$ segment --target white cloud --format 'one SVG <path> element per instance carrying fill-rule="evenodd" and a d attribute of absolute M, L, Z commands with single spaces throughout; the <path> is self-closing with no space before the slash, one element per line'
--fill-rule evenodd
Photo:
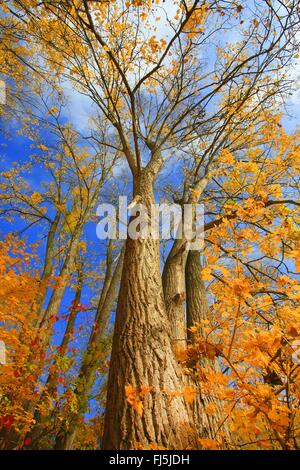
<path fill-rule="evenodd" d="M 71 82 L 66 82 L 63 87 L 65 94 L 68 100 L 68 106 L 64 110 L 64 117 L 73 124 L 78 131 L 83 133 L 88 131 L 91 127 L 89 120 L 92 115 L 94 106 L 92 100 L 87 96 L 75 90 Z"/>
<path fill-rule="evenodd" d="M 6 102 L 6 85 L 4 80 L 2 79 L 0 79 L 0 105 L 4 105 Z"/>
<path fill-rule="evenodd" d="M 293 104 L 295 105 L 299 105 L 300 103 L 300 60 L 297 60 L 295 64 L 291 67 L 287 75 L 289 79 L 293 80 L 292 86 L 293 90 L 292 91 L 292 96 L 291 96 L 289 101 Z"/>

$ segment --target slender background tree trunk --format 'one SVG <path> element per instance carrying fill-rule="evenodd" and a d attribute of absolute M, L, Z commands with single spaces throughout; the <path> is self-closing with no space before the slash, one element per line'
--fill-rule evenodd
<path fill-rule="evenodd" d="M 87 409 L 88 399 L 88 395 L 93 385 L 97 366 L 101 365 L 101 359 L 98 357 L 101 351 L 105 353 L 103 345 L 105 337 L 106 330 L 109 320 L 117 295 L 117 290 L 119 285 L 123 264 L 124 254 L 124 250 L 122 249 L 116 266 L 113 272 L 111 272 L 111 265 L 107 266 L 108 275 L 105 280 L 101 296 L 100 297 L 94 324 L 89 340 L 86 352 L 83 357 L 82 364 L 78 374 L 77 385 L 75 392 L 77 399 L 77 413 L 70 414 L 68 426 L 63 427 L 56 437 L 55 449 L 60 450 L 68 450 L 72 449 L 76 436 L 80 419 Z"/>
<path fill-rule="evenodd" d="M 199 359 L 195 369 L 195 375 L 188 380 L 197 388 L 197 395 L 192 405 L 193 413 L 198 432 L 199 438 L 206 438 L 215 439 L 223 434 L 223 441 L 220 448 L 226 448 L 229 440 L 229 434 L 226 417 L 222 407 L 221 401 L 216 397 L 204 392 L 201 387 L 201 383 L 202 379 L 197 372 L 197 367 L 202 368 L 210 368 L 217 372 L 222 372 L 217 358 L 213 359 L 209 359 L 203 355 Z M 207 293 L 204 283 L 201 278 L 201 273 L 202 269 L 200 261 L 200 254 L 196 251 L 189 251 L 187 259 L 185 274 L 186 278 L 186 301 L 188 336 L 188 340 L 191 345 L 196 340 L 195 335 L 190 330 L 191 326 L 198 326 L 198 334 L 205 337 L 204 326 L 208 326 L 206 322 L 209 318 L 210 313 L 207 298 Z M 215 412 L 211 414 L 207 412 L 206 408 L 209 404 L 213 404 L 215 408 Z M 213 334 L 211 337 L 213 342 Z"/>

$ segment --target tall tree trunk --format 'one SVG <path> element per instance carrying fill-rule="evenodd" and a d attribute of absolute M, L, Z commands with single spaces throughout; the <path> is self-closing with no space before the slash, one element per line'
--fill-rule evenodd
<path fill-rule="evenodd" d="M 198 251 L 189 251 L 185 270 L 186 286 L 186 296 L 187 300 L 186 305 L 187 325 L 188 331 L 188 338 L 189 342 L 194 342 L 193 334 L 189 329 L 196 324 L 199 326 L 199 332 L 202 336 L 204 333 L 203 326 L 206 324 L 202 322 L 209 319 L 209 309 L 206 289 L 203 281 L 201 277 L 202 269 L 200 261 L 200 255 Z"/>
<path fill-rule="evenodd" d="M 195 185 L 194 192 L 190 192 L 185 184 L 182 198 L 179 202 L 182 208 L 183 212 L 182 226 L 180 227 L 181 237 L 174 240 L 172 247 L 165 263 L 162 279 L 163 283 L 163 288 L 167 314 L 171 324 L 171 328 L 175 349 L 185 349 L 187 345 L 187 322 L 185 308 L 186 299 L 185 270 L 189 250 L 188 247 L 188 242 L 191 241 L 186 238 L 187 235 L 184 230 L 184 212 L 186 208 L 185 203 L 193 207 L 193 218 L 196 217 L 196 205 L 200 196 L 204 190 L 208 181 L 204 176 Z M 194 223 L 194 229 L 196 229 L 196 224 Z"/>
<path fill-rule="evenodd" d="M 186 330 L 185 305 L 186 294 L 185 293 L 185 266 L 188 252 L 186 249 L 186 245 L 185 240 L 176 239 L 174 242 L 166 261 L 165 264 L 162 277 L 163 289 L 167 315 L 170 322 L 173 342 L 175 349 L 185 349 L 187 345 L 186 342 L 187 337 Z"/>
<path fill-rule="evenodd" d="M 46 309 L 45 310 L 42 317 L 39 325 L 40 329 L 46 326 L 50 318 L 58 313 L 67 285 L 68 278 L 72 272 L 74 268 L 75 260 L 77 255 L 78 247 L 79 242 L 82 230 L 82 226 L 76 228 L 76 230 L 72 236 L 69 248 L 65 258 L 64 263 L 59 274 L 59 282 L 57 286 L 55 286 Z"/>
<path fill-rule="evenodd" d="M 45 257 L 43 270 L 42 275 L 40 281 L 40 286 L 39 293 L 37 301 L 37 315 L 39 320 L 41 320 L 43 313 L 43 306 L 45 302 L 47 291 L 48 286 L 47 284 L 51 275 L 53 274 L 54 245 L 59 222 L 60 220 L 60 214 L 61 213 L 57 212 L 53 220 L 47 237 L 47 241 Z"/>
<path fill-rule="evenodd" d="M 146 448 L 152 443 L 171 449 L 183 449 L 190 446 L 193 438 L 188 408 L 182 396 L 171 396 L 170 392 L 181 392 L 183 385 L 183 378 L 172 348 L 170 333 L 170 324 L 167 316 L 164 302 L 160 269 L 160 260 L 159 241 L 149 237 L 145 239 L 127 239 L 124 263 L 116 315 L 108 385 L 107 403 L 104 428 L 103 449 L 132 449 L 138 446 Z M 150 206 L 154 203 L 153 182 L 153 175 L 145 168 L 136 178 L 134 190 L 134 198 L 139 196 L 141 203 L 145 205 L 150 215 Z M 144 386 L 152 389 L 138 400 L 142 401 L 143 409 L 135 402 L 129 403 L 126 397 L 125 386 L 129 391 L 134 390 L 137 394 Z"/>
<path fill-rule="evenodd" d="M 199 359 L 194 376 L 189 379 L 197 389 L 197 396 L 192 405 L 195 422 L 197 425 L 199 437 L 213 439 L 223 434 L 223 439 L 220 443 L 220 448 L 226 448 L 229 440 L 229 434 L 226 417 L 223 410 L 221 401 L 216 397 L 210 395 L 202 390 L 201 385 L 202 377 L 198 377 L 198 368 L 210 368 L 217 372 L 221 372 L 220 366 L 217 359 L 209 359 L 203 355 Z M 189 330 L 193 325 L 198 325 L 198 334 L 205 336 L 203 328 L 207 324 L 203 322 L 209 319 L 210 310 L 208 305 L 206 289 L 204 283 L 201 278 L 201 273 L 202 269 L 201 265 L 199 252 L 190 250 L 187 259 L 185 274 L 186 276 L 186 296 L 188 337 L 189 343 L 193 343 L 196 339 L 194 334 Z M 206 408 L 208 404 L 214 404 L 216 412 L 212 415 L 206 412 Z"/>

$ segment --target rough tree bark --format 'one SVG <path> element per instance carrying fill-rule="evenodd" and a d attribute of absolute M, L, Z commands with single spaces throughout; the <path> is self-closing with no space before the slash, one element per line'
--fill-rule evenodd
<path fill-rule="evenodd" d="M 185 301 L 186 297 L 185 290 L 185 266 L 188 253 L 186 246 L 185 240 L 180 240 L 175 240 L 165 263 L 163 271 L 162 279 L 164 296 L 167 314 L 170 322 L 173 345 L 175 349 L 185 349 L 187 345 L 186 340 L 187 340 L 185 311 Z"/>
<path fill-rule="evenodd" d="M 151 443 L 171 449 L 184 449 L 194 444 L 188 408 L 182 396 L 171 396 L 170 392 L 182 391 L 183 378 L 173 352 L 170 335 L 170 325 L 166 312 L 163 295 L 160 267 L 159 241 L 149 238 L 135 240 L 128 238 L 126 244 L 124 264 L 118 301 L 108 384 L 107 406 L 105 417 L 103 444 L 103 449 L 131 449 L 140 446 L 147 448 Z M 150 206 L 154 203 L 153 182 L 153 174 L 146 168 L 135 178 L 134 191 L 134 198 L 139 197 L 141 203 L 145 205 L 150 213 Z M 139 391 L 143 387 L 151 387 L 151 391 L 144 396 L 142 415 L 126 399 L 125 388 L 128 385 Z"/>
<path fill-rule="evenodd" d="M 209 317 L 209 309 L 206 290 L 204 283 L 201 277 L 202 268 L 200 261 L 200 255 L 198 251 L 189 251 L 185 271 L 186 293 L 187 302 L 186 303 L 186 308 L 188 335 L 189 342 L 194 342 L 194 336 L 190 329 L 193 325 L 198 324 L 199 326 L 199 333 L 204 335 L 203 327 L 204 325 L 203 320 L 207 320 Z"/>
<path fill-rule="evenodd" d="M 181 237 L 174 240 L 172 247 L 165 263 L 162 278 L 164 295 L 167 313 L 170 322 L 174 348 L 185 349 L 187 345 L 187 325 L 185 307 L 186 301 L 185 270 L 189 249 L 187 235 L 184 231 L 183 219 L 181 228 L 180 226 Z M 194 185 L 193 191 L 189 191 L 185 183 L 182 199 L 179 202 L 182 208 L 183 215 L 186 208 L 185 203 L 193 207 L 193 217 L 195 217 L 195 206 L 209 181 L 210 175 L 210 170 L 208 169 L 204 177 L 200 178 Z M 194 224 L 194 229 L 197 227 Z"/>

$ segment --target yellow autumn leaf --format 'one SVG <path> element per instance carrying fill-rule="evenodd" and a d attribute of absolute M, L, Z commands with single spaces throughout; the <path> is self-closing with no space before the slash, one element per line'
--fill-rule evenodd
<path fill-rule="evenodd" d="M 206 412 L 208 415 L 212 415 L 216 414 L 217 410 L 217 408 L 215 404 L 211 403 L 209 403 L 205 408 Z"/>
<path fill-rule="evenodd" d="M 196 333 L 198 330 L 199 329 L 195 326 L 193 326 L 189 328 L 189 331 L 193 333 Z"/>
<path fill-rule="evenodd" d="M 42 200 L 42 197 L 40 193 L 38 192 L 34 192 L 31 196 L 31 201 L 34 205 L 38 205 Z"/>
<path fill-rule="evenodd" d="M 186 401 L 191 404 L 195 399 L 197 392 L 195 388 L 191 386 L 186 386 L 183 391 L 183 395 Z"/>
<path fill-rule="evenodd" d="M 43 144 L 39 144 L 37 148 L 38 148 L 43 151 L 49 150 L 48 149 L 48 147 Z"/>
<path fill-rule="evenodd" d="M 209 281 L 213 279 L 213 278 L 212 274 L 211 276 L 212 270 L 211 268 L 207 266 L 208 267 L 204 267 L 201 272 L 201 276 L 202 280 L 207 281 Z"/>

